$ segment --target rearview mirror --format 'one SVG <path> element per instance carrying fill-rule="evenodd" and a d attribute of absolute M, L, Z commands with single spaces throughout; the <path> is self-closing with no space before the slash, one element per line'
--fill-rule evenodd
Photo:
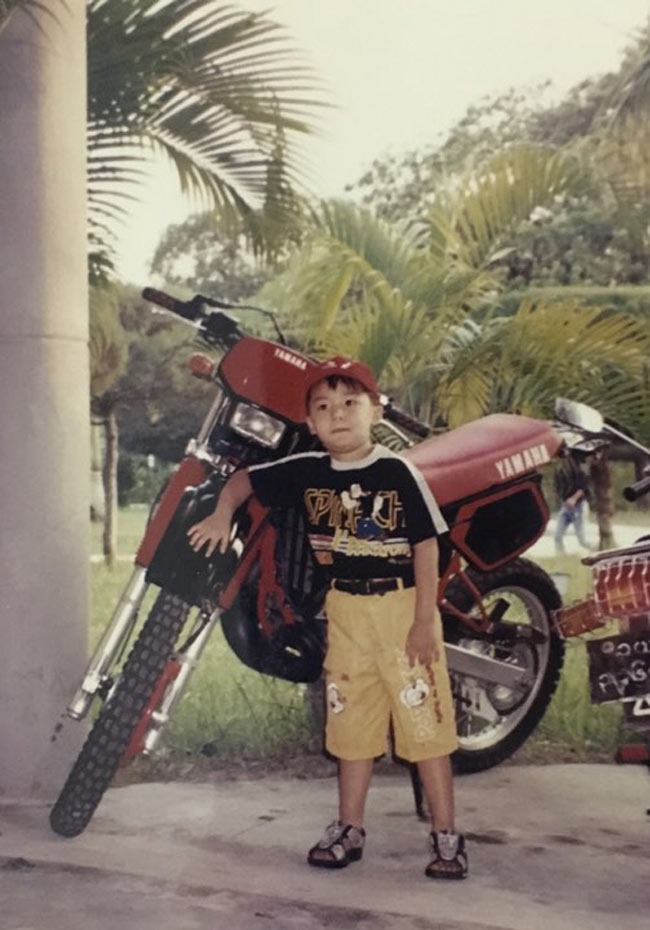
<path fill-rule="evenodd" d="M 563 422 L 591 433 L 598 433 L 602 431 L 604 427 L 604 421 L 602 416 L 598 411 L 584 403 L 574 401 L 564 398 L 557 398 L 555 402 L 555 414 L 557 418 Z"/>

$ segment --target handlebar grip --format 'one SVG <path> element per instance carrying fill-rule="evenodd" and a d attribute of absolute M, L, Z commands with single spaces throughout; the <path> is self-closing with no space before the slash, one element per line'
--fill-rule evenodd
<path fill-rule="evenodd" d="M 633 502 L 650 491 L 650 476 L 647 476 L 632 484 L 624 488 L 623 493 L 624 498 L 628 501 Z"/>
<path fill-rule="evenodd" d="M 200 309 L 194 301 L 184 302 L 154 288 L 146 287 L 142 292 L 142 297 L 146 300 L 159 306 L 181 317 L 190 321 L 195 322 L 200 313 Z"/>
<path fill-rule="evenodd" d="M 429 425 L 413 417 L 402 410 L 390 404 L 384 408 L 384 418 L 404 428 L 422 438 L 426 438 L 430 435 L 431 429 Z"/>

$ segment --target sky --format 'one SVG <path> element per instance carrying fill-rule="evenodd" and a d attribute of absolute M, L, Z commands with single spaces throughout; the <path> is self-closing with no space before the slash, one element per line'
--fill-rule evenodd
<path fill-rule="evenodd" d="M 320 135 L 305 140 L 301 146 L 310 165 L 309 188 L 316 196 L 342 196 L 346 184 L 355 182 L 377 157 L 430 147 L 440 141 L 473 101 L 514 87 L 531 86 L 550 78 L 557 98 L 582 79 L 616 69 L 623 53 L 650 15 L 650 0 L 544 0 L 543 4 L 522 0 L 275 0 L 237 0 L 240 8 L 268 12 L 276 21 L 282 23 L 323 84 L 334 105 L 323 118 Z M 142 195 L 142 202 L 121 234 L 118 250 L 118 271 L 121 278 L 143 286 L 148 280 L 147 265 L 167 224 L 181 222 L 196 206 L 181 196 L 172 171 L 160 164 Z"/>

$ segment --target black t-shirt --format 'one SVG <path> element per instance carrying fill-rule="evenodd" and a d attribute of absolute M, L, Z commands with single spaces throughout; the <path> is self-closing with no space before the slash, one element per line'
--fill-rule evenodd
<path fill-rule="evenodd" d="M 447 527 L 432 493 L 418 469 L 403 458 L 382 446 L 375 446 L 366 459 L 350 462 L 332 460 L 327 452 L 313 452 L 295 455 L 267 464 L 249 467 L 248 472 L 254 492 L 263 505 L 275 507 L 301 506 L 305 515 L 309 540 L 316 559 L 332 578 L 356 579 L 398 577 L 410 580 L 412 576 L 413 554 L 412 546 L 446 531 Z"/>
<path fill-rule="evenodd" d="M 555 488 L 559 503 L 561 504 L 570 497 L 574 495 L 578 490 L 582 491 L 585 499 L 590 500 L 588 480 L 578 463 L 576 463 L 571 457 L 557 466 L 554 479 Z"/>

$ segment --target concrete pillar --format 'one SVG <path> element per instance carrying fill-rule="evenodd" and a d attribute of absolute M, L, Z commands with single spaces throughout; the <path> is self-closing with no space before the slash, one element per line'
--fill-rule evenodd
<path fill-rule="evenodd" d="M 58 790 L 82 732 L 66 727 L 62 739 L 51 743 L 52 732 L 83 671 L 86 654 L 88 599 L 89 430 L 85 208 L 85 0 L 67 0 L 66 4 L 48 5 L 57 12 L 58 24 L 45 15 L 40 28 L 26 15 L 16 11 L 0 34 L 0 754 L 0 797 L 52 796 Z"/>

